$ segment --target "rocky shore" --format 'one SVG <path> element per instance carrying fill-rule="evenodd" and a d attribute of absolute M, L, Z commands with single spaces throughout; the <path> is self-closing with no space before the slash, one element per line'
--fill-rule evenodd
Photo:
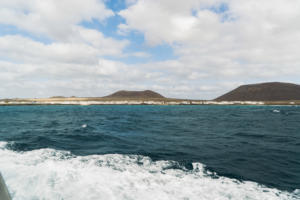
<path fill-rule="evenodd" d="M 170 99 L 148 99 L 150 100 L 144 99 L 117 99 L 95 98 L 50 98 L 46 99 L 12 99 L 0 100 L 0 105 L 4 106 L 9 105 L 84 105 L 142 105 L 300 105 L 300 101 L 265 101 L 267 102 L 261 101 L 220 101 L 198 100 L 192 100 Z"/>

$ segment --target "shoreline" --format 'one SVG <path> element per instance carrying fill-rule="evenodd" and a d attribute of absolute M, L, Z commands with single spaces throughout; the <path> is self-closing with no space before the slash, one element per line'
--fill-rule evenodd
<path fill-rule="evenodd" d="M 291 106 L 296 105 L 300 105 L 300 100 L 294 101 L 224 101 L 202 100 L 197 100 L 175 99 L 116 99 L 94 98 L 49 98 L 45 99 L 12 99 L 0 100 L 0 106 L 6 106 L 29 105 L 80 105 L 84 106 L 93 105 L 287 105 Z"/>

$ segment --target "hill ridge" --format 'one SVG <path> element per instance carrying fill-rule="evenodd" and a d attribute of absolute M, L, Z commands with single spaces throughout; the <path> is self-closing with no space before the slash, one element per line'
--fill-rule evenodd
<path fill-rule="evenodd" d="M 300 85 L 295 84 L 291 83 L 279 82 L 266 82 L 262 83 L 258 83 L 252 84 L 242 85 L 231 91 L 215 99 L 217 101 L 277 101 L 296 100 L 300 100 Z"/>
<path fill-rule="evenodd" d="M 106 98 L 139 98 L 137 99 L 144 98 L 150 99 L 153 98 L 165 98 L 165 97 L 158 93 L 151 90 L 135 91 L 124 90 L 120 90 L 110 95 L 103 97 Z"/>

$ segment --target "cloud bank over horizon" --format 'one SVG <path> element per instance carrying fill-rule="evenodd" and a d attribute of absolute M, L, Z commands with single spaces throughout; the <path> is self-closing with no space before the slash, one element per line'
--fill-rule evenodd
<path fill-rule="evenodd" d="M 138 90 L 151 89 L 169 97 L 204 99 L 212 99 L 242 84 L 273 81 L 300 83 L 300 2 L 296 0 L 259 0 L 242 1 L 234 0 L 188 0 L 184 1 L 164 0 L 48 0 L 41 1 L 37 0 L 1 0 L 0 8 L 0 98 L 66 96 L 103 96 L 118 90 Z"/>

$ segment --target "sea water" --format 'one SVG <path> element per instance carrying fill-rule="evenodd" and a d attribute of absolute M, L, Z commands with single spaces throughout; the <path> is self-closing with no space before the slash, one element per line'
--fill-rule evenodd
<path fill-rule="evenodd" d="M 209 199 L 258 199 L 300 199 L 300 107 L 293 106 L 104 106 L 9 106 L 0 108 L 0 170 L 14 200 L 60 199 L 69 200 L 83 199 L 87 200 L 110 199 L 186 199 L 194 200 Z"/>

